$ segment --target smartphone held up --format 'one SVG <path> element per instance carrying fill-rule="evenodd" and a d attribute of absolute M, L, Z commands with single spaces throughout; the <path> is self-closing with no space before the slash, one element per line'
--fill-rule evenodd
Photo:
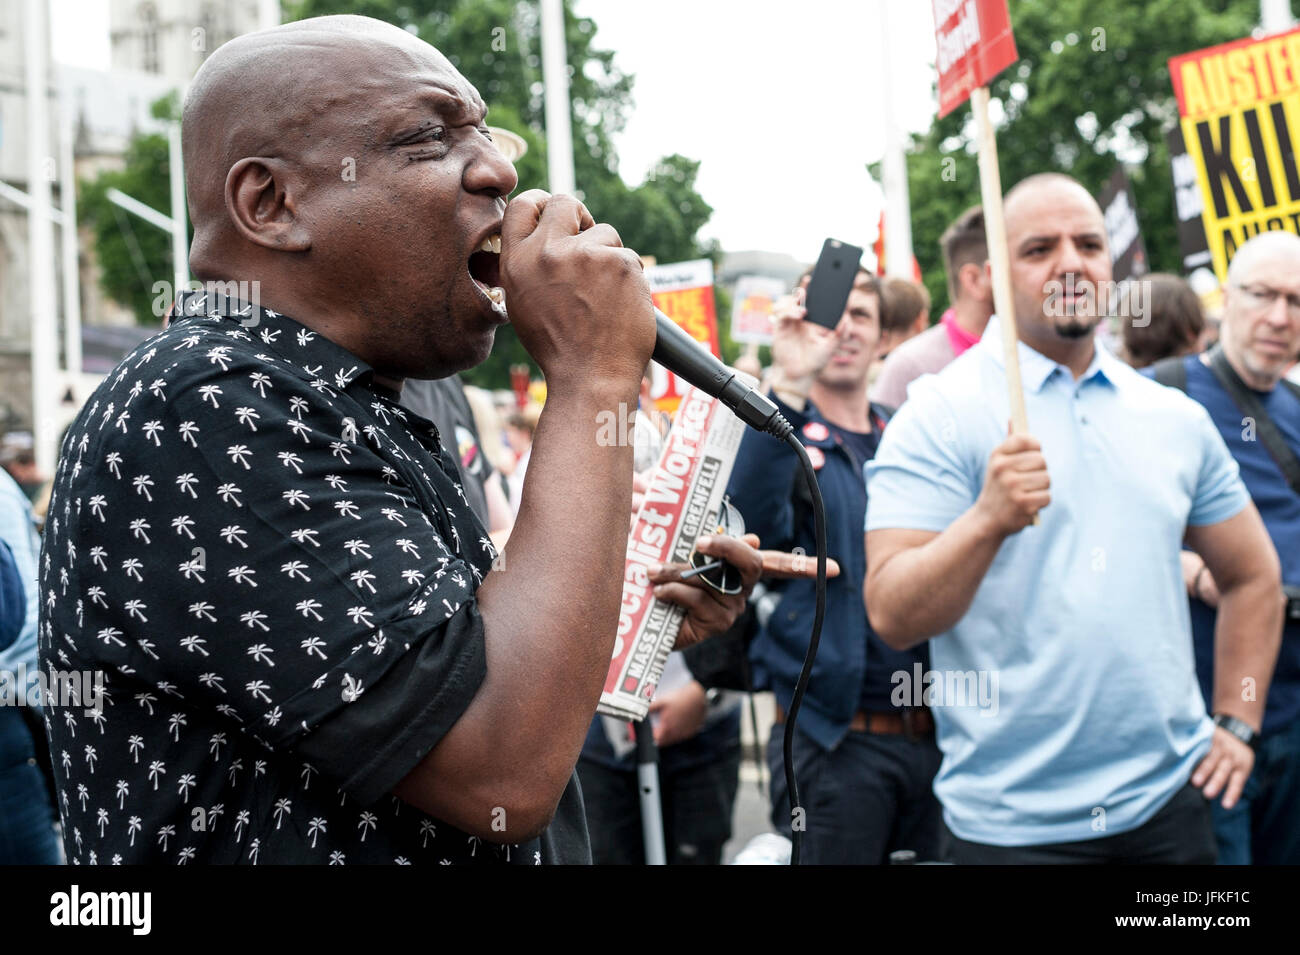
<path fill-rule="evenodd" d="M 824 244 L 805 292 L 806 320 L 832 330 L 837 327 L 845 310 L 862 257 L 864 249 L 828 237 Z"/>

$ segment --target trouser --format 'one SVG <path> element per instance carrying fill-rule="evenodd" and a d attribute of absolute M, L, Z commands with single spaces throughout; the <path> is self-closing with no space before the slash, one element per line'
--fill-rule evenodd
<path fill-rule="evenodd" d="M 1253 770 L 1245 785 L 1241 799 L 1231 810 L 1225 810 L 1217 799 L 1212 806 L 1213 824 L 1217 843 L 1219 864 L 1300 865 L 1300 718 L 1287 727 L 1269 734 L 1261 740 Z"/>
<path fill-rule="evenodd" d="M 948 862 L 970 865 L 1110 864 L 1206 865 L 1214 863 L 1215 851 L 1209 804 L 1199 789 L 1188 783 L 1178 790 L 1152 818 L 1136 829 L 1095 839 L 1074 842 L 1023 846 L 995 846 L 965 841 L 948 832 L 947 848 Z"/>
<path fill-rule="evenodd" d="M 782 748 L 785 723 L 774 724 L 766 753 L 771 776 L 772 822 L 776 831 L 790 837 L 794 821 L 804 825 L 801 864 L 885 864 L 893 851 L 914 850 L 918 862 L 934 861 L 938 856 L 941 825 L 940 808 L 931 787 L 941 759 L 932 734 L 912 740 L 903 735 L 850 731 L 835 749 L 825 750 L 796 728 L 793 749 L 796 779 L 804 813 L 792 820 Z"/>
<path fill-rule="evenodd" d="M 56 828 L 57 815 L 50 801 L 48 787 L 36 760 L 35 741 L 17 706 L 0 707 L 0 865 L 58 865 L 62 860 Z"/>
<path fill-rule="evenodd" d="M 738 739 L 716 761 L 680 769 L 659 770 L 666 861 L 670 864 L 720 865 L 724 845 L 731 838 L 732 816 L 738 786 L 740 747 Z M 615 769 L 582 757 L 577 768 L 585 804 L 594 865 L 644 865 L 645 861 L 639 788 L 635 770 Z"/>

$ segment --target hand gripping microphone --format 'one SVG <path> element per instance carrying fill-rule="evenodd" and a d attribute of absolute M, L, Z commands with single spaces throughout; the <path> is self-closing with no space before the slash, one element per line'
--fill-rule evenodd
<path fill-rule="evenodd" d="M 717 398 L 748 425 L 783 440 L 793 428 L 780 414 L 775 404 L 756 389 L 744 384 L 738 377 L 736 371 L 726 366 L 661 311 L 654 308 L 658 336 L 652 358 L 661 365 L 711 396 Z"/>

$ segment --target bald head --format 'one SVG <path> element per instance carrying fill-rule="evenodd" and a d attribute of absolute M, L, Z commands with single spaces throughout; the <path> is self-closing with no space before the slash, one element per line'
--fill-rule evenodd
<path fill-rule="evenodd" d="M 1268 231 L 1251 238 L 1238 249 L 1230 263 L 1224 295 L 1221 341 L 1227 358 L 1242 379 L 1253 388 L 1264 392 L 1274 388 L 1292 361 L 1300 357 L 1300 237 L 1286 231 Z"/>
<path fill-rule="evenodd" d="M 385 22 L 358 16 L 331 16 L 300 21 L 237 37 L 219 48 L 202 64 L 189 89 L 182 117 L 187 198 L 195 233 L 192 255 L 198 275 L 213 258 L 230 253 L 231 231 L 225 196 L 227 176 L 234 165 L 248 156 L 282 161 L 308 173 L 338 176 L 341 162 L 378 146 L 381 132 L 370 120 L 376 102 L 419 77 L 426 80 L 431 65 L 450 95 L 479 118 L 487 111 L 477 93 L 438 51 L 414 35 Z"/>
<path fill-rule="evenodd" d="M 1100 218 L 1101 211 L 1094 198 L 1082 184 L 1068 175 L 1054 172 L 1046 172 L 1029 176 L 1015 184 L 1004 196 L 1004 216 L 1010 229 L 1012 218 L 1048 197 L 1073 199 L 1093 207 Z"/>
<path fill-rule="evenodd" d="M 500 231 L 505 199 L 518 183 L 513 167 L 492 143 L 481 97 L 443 55 L 417 37 L 383 22 L 360 17 L 342 16 L 301 21 L 237 38 L 214 52 L 194 79 L 182 117 L 188 192 L 194 232 L 190 255 L 191 272 L 203 282 L 246 282 L 260 290 L 260 304 L 290 316 L 332 340 L 388 377 L 439 377 L 483 361 L 502 318 L 483 289 L 498 285 L 495 253 L 484 253 L 484 244 Z"/>
<path fill-rule="evenodd" d="M 1263 262 L 1275 260 L 1282 264 L 1283 268 L 1293 274 L 1300 274 L 1300 236 L 1284 230 L 1262 232 L 1239 247 L 1229 265 L 1227 276 L 1229 283 L 1239 285 L 1249 281 L 1247 277 Z"/>

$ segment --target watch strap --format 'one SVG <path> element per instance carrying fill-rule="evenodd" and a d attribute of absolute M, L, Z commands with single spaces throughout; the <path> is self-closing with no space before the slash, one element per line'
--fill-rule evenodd
<path fill-rule="evenodd" d="M 1259 734 L 1243 721 L 1230 715 L 1220 713 L 1212 717 L 1215 725 L 1224 729 L 1253 749 L 1258 751 L 1259 741 Z"/>

